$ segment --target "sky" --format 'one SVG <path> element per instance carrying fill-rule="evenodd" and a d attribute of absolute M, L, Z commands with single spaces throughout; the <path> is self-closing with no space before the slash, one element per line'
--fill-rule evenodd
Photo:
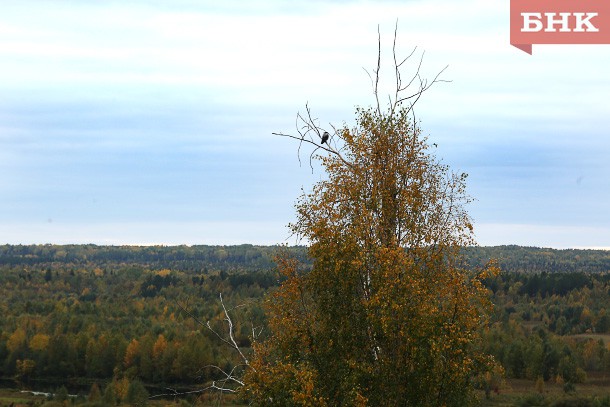
<path fill-rule="evenodd" d="M 124 0 L 120 1 L 24 0 L 0 2 L 0 244 L 243 244 L 294 243 L 286 224 L 295 219 L 294 204 L 300 193 L 325 176 L 321 171 L 299 163 L 295 141 L 271 134 L 295 132 L 295 115 L 308 104 L 321 123 L 354 125 L 354 107 L 374 104 L 369 78 L 363 68 L 370 70 L 376 65 L 378 26 L 381 36 L 383 59 L 389 63 L 395 23 L 398 27 L 397 52 L 406 56 L 414 48 L 425 53 L 421 73 L 431 79 L 447 65 L 442 77 L 452 82 L 435 84 L 418 103 L 416 112 L 423 132 L 437 145 L 436 154 L 456 172 L 468 172 L 468 193 L 477 200 L 469 206 L 478 243 L 484 246 L 510 244 L 558 248 L 610 248 L 610 73 L 610 45 L 535 45 L 531 56 L 509 45 L 509 0 L 291 1 Z M 389 79 L 382 83 L 381 93 L 393 91 Z M 382 79 L 391 78 L 391 70 L 382 70 Z"/>

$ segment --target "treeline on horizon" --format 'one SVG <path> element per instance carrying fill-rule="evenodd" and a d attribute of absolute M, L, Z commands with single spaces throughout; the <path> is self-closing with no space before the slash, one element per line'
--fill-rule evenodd
<path fill-rule="evenodd" d="M 235 270 L 254 270 L 275 268 L 274 257 L 280 250 L 286 250 L 294 257 L 308 265 L 307 246 L 261 246 L 248 244 L 227 246 L 216 245 L 146 246 L 100 246 L 91 244 L 81 245 L 6 245 L 0 246 L 0 265 L 6 265 L 77 264 L 95 264 L 99 267 L 120 264 L 136 264 L 154 269 L 173 268 L 192 271 L 207 267 L 226 271 Z M 610 250 L 568 249 L 556 249 L 507 245 L 503 246 L 476 246 L 464 248 L 465 261 L 469 267 L 481 266 L 491 259 L 497 260 L 501 271 L 525 273 L 556 272 L 569 273 L 574 272 L 597 273 L 610 271 Z"/>
<path fill-rule="evenodd" d="M 0 247 L 0 375 L 28 386 L 44 380 L 66 383 L 75 382 L 101 390 L 109 400 L 125 400 L 130 384 L 143 382 L 148 385 L 199 386 L 221 377 L 211 364 L 229 370 L 236 362 L 230 349 L 200 323 L 210 321 L 220 332 L 225 328 L 219 294 L 233 311 L 237 340 L 246 350 L 250 349 L 252 328 L 265 326 L 263 296 L 281 282 L 273 259 L 279 250 L 286 250 L 308 267 L 307 248 L 302 246 L 291 247 L 242 245 L 236 246 L 171 246 L 5 245 Z M 500 362 L 507 377 L 564 383 L 568 392 L 596 371 L 610 374 L 610 295 L 610 252 L 599 250 L 559 250 L 511 246 L 464 248 L 465 262 L 472 267 L 482 265 L 491 258 L 497 259 L 502 272 L 496 277 L 486 281 L 495 309 L 489 325 L 485 329 L 483 347 Z M 487 390 L 498 386 L 499 378 L 490 376 L 485 384 Z"/>

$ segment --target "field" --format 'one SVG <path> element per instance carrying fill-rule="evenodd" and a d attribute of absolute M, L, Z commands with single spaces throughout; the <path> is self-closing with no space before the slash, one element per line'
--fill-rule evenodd
<path fill-rule="evenodd" d="M 541 406 L 579 406 L 583 407 L 590 406 L 610 406 L 610 376 L 603 374 L 591 374 L 586 383 L 575 385 L 573 391 L 566 393 L 564 385 L 553 382 L 545 382 L 542 386 L 537 388 L 536 382 L 520 379 L 509 379 L 505 381 L 498 394 L 493 394 L 490 399 L 486 400 L 483 394 L 480 395 L 483 407 Z"/>
<path fill-rule="evenodd" d="M 12 389 L 0 389 L 0 406 L 4 407 L 7 406 L 21 407 L 30 406 L 34 404 L 39 403 L 45 400 L 45 396 L 35 396 L 31 394 L 27 393 L 23 393 L 18 390 Z"/>

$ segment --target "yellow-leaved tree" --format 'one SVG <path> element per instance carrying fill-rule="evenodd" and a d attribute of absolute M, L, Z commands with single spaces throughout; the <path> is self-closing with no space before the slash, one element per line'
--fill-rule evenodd
<path fill-rule="evenodd" d="M 404 62 L 396 59 L 396 34 L 393 51 L 396 86 L 387 108 L 381 108 L 378 92 L 381 50 L 372 80 L 376 107 L 356 110 L 355 127 L 324 128 L 312 116 L 308 106 L 305 115 L 297 115 L 300 122 L 295 135 L 280 133 L 314 149 L 309 159 L 318 159 L 327 175 L 296 203 L 297 219 L 291 230 L 308 243 L 313 266 L 306 268 L 287 256 L 279 256 L 278 266 L 286 281 L 266 300 L 271 335 L 265 341 L 255 344 L 255 352 L 244 380 L 243 396 L 256 405 L 351 406 L 462 406 L 471 404 L 475 380 L 492 364 L 490 358 L 478 351 L 479 332 L 491 304 L 481 280 L 495 269 L 469 270 L 463 265 L 461 249 L 474 243 L 472 223 L 464 207 L 470 200 L 465 191 L 466 174 L 454 174 L 436 158 L 415 120 L 413 110 L 416 101 L 440 76 L 429 82 L 422 80 L 418 69 L 407 82 L 400 76 Z"/>

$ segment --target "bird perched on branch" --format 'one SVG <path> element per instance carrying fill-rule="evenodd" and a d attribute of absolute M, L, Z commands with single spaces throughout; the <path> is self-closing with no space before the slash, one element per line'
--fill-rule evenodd
<path fill-rule="evenodd" d="M 322 144 L 326 143 L 328 140 L 330 135 L 329 134 L 327 131 L 325 131 L 322 136 L 321 143 Z"/>

